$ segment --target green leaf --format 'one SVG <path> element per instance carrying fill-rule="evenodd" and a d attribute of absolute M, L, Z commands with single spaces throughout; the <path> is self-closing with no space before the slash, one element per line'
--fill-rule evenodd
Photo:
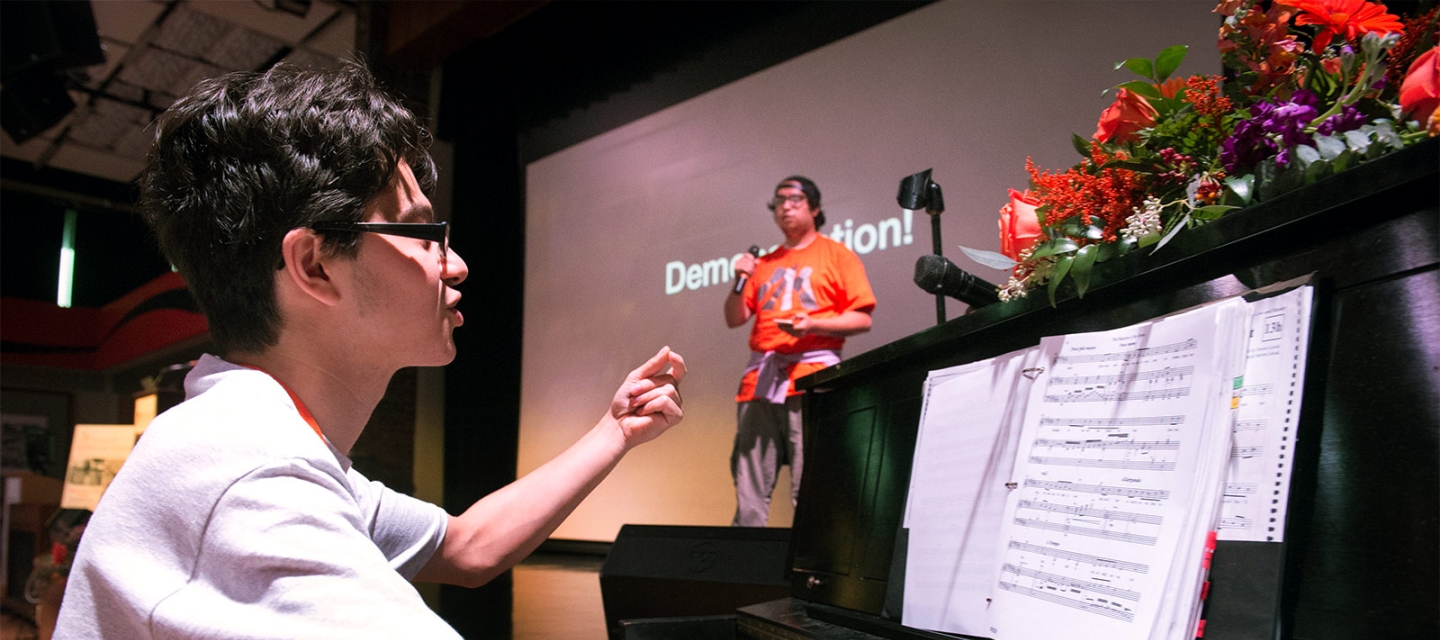
<path fill-rule="evenodd" d="M 1226 213 L 1233 210 L 1239 209 L 1239 207 L 1227 205 L 1207 205 L 1209 206 L 1199 207 L 1194 209 L 1193 213 L 1204 219 L 1215 219 L 1221 217 Z"/>
<path fill-rule="evenodd" d="M 1154 80 L 1154 68 L 1152 63 L 1149 59 L 1143 58 L 1131 58 L 1116 64 L 1115 69 L 1118 70 L 1123 67 L 1142 77 L 1152 80 Z"/>
<path fill-rule="evenodd" d="M 1016 261 L 1000 253 L 974 249 L 962 246 L 959 247 L 965 255 L 975 262 L 994 269 L 1005 270 L 1011 270 L 1017 264 Z"/>
<path fill-rule="evenodd" d="M 1092 268 L 1098 254 L 1097 245 L 1087 245 L 1077 252 L 1070 270 L 1076 284 L 1078 296 L 1082 298 L 1089 286 L 1091 277 Z"/>
<path fill-rule="evenodd" d="M 1041 244 L 1032 254 L 1032 260 L 1075 251 L 1078 247 L 1077 243 L 1069 238 L 1062 237 L 1051 240 Z"/>
<path fill-rule="evenodd" d="M 1171 228 L 1157 244 L 1151 254 L 1157 252 L 1175 236 L 1178 232 L 1189 224 L 1191 217 L 1190 213 L 1187 212 L 1182 218 L 1175 222 Z"/>
<path fill-rule="evenodd" d="M 1370 144 L 1369 136 L 1359 130 L 1345 131 L 1343 135 L 1350 149 L 1363 156 L 1367 151 Z"/>
<path fill-rule="evenodd" d="M 1050 303 L 1053 308 L 1056 304 L 1055 297 L 1056 290 L 1061 282 L 1070 270 L 1074 257 L 1072 256 L 1066 256 L 1057 260 L 1054 270 L 1050 276 L 1047 288 Z"/>
<path fill-rule="evenodd" d="M 1328 160 L 1333 160 L 1347 149 L 1346 143 L 1343 141 L 1331 136 L 1316 136 L 1314 140 L 1317 149 L 1321 158 Z"/>
<path fill-rule="evenodd" d="M 1091 154 L 1090 149 L 1090 141 L 1083 138 L 1078 135 L 1079 134 L 1072 134 L 1071 144 L 1082 157 L 1089 158 Z"/>
<path fill-rule="evenodd" d="M 1092 224 L 1085 229 L 1084 236 L 1090 240 L 1100 240 L 1104 238 L 1104 228 Z"/>
<path fill-rule="evenodd" d="M 1130 160 L 1112 160 L 1101 165 L 1101 169 L 1110 168 L 1119 168 L 1132 171 L 1149 172 L 1154 172 L 1155 168 L 1154 164 Z"/>
<path fill-rule="evenodd" d="M 1394 149 L 1401 149 L 1404 145 L 1403 141 L 1394 130 L 1391 121 L 1387 119 L 1378 119 L 1371 125 L 1365 125 L 1361 130 L 1369 130 L 1377 142 L 1382 142 L 1389 145 Z"/>
<path fill-rule="evenodd" d="M 1154 68 L 1156 82 L 1164 82 L 1178 67 L 1184 59 L 1188 50 L 1188 45 L 1175 45 L 1162 50 L 1156 59 Z"/>
<path fill-rule="evenodd" d="M 1323 161 L 1319 161 L 1310 164 L 1305 167 L 1304 176 L 1306 184 L 1312 184 L 1318 180 L 1331 174 L 1331 168 L 1330 163 Z"/>
<path fill-rule="evenodd" d="M 1225 184 L 1240 200 L 1243 204 L 1248 205 L 1251 203 L 1255 178 L 1255 174 L 1245 174 L 1241 176 L 1230 176 L 1225 179 Z"/>
<path fill-rule="evenodd" d="M 1155 234 L 1148 234 L 1138 239 L 1138 248 L 1144 248 L 1155 244 L 1160 241 L 1162 236 L 1157 233 Z"/>
<path fill-rule="evenodd" d="M 1354 159 L 1354 153 L 1347 148 L 1347 149 L 1331 161 L 1332 168 L 1336 172 L 1342 172 L 1350 166 Z"/>
<path fill-rule="evenodd" d="M 1144 81 L 1137 81 L 1123 83 L 1116 86 L 1117 89 L 1121 88 L 1125 89 L 1149 99 L 1161 99 L 1162 95 L 1152 82 Z"/>
<path fill-rule="evenodd" d="M 1129 242 L 1122 239 L 1114 242 L 1105 243 L 1098 245 L 1098 254 L 1096 258 L 1096 262 L 1103 262 L 1122 254 L 1127 250 Z"/>
<path fill-rule="evenodd" d="M 1295 147 L 1294 152 L 1295 156 L 1300 162 L 1302 166 L 1307 168 L 1317 161 L 1321 160 L 1321 154 L 1316 148 L 1311 146 L 1302 144 Z"/>
<path fill-rule="evenodd" d="M 1304 173 L 1297 163 L 1292 163 L 1283 169 L 1279 168 L 1274 158 L 1264 160 L 1257 169 L 1261 183 L 1259 188 L 1261 199 L 1266 201 L 1304 185 Z"/>

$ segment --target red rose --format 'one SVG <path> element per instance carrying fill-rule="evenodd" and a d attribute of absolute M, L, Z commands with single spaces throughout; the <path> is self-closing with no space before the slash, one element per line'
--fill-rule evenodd
<path fill-rule="evenodd" d="M 1013 189 L 1009 189 L 1010 202 L 1000 209 L 999 222 L 1001 253 L 1018 262 L 1021 251 L 1032 247 L 1042 235 L 1039 218 L 1036 210 L 1040 203 L 1027 192 L 1023 194 Z"/>
<path fill-rule="evenodd" d="M 1154 124 L 1157 112 L 1144 97 L 1122 88 L 1118 90 L 1115 102 L 1102 113 L 1093 139 L 1100 143 L 1114 142 L 1119 143 L 1130 142 L 1138 140 L 1137 132 Z"/>
<path fill-rule="evenodd" d="M 1435 118 L 1434 114 L 1440 103 L 1440 45 L 1417 57 L 1411 66 L 1401 86 L 1399 97 L 1402 113 L 1409 113 L 1411 118 L 1419 122 L 1421 126 L 1434 132 L 1440 124 L 1440 118 Z"/>

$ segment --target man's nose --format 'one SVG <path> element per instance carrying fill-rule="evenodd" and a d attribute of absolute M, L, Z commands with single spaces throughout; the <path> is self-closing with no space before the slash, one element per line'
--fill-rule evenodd
<path fill-rule="evenodd" d="M 449 286 L 456 286 L 465 280 L 468 276 L 468 267 L 463 259 L 452 247 L 447 247 L 445 258 L 443 262 L 443 269 L 442 276 Z"/>

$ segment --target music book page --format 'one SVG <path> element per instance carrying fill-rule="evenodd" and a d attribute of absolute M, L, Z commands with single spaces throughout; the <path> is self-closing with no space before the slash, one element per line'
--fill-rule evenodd
<path fill-rule="evenodd" d="M 985 618 L 997 564 L 997 541 L 1023 416 L 1031 384 L 1048 358 L 1038 346 L 983 361 L 931 372 L 927 380 L 904 524 L 910 530 L 905 579 L 904 619 L 909 625 L 972 634 L 985 634 Z"/>
<path fill-rule="evenodd" d="M 1219 540 L 1283 542 L 1295 439 L 1309 340 L 1313 286 L 1303 286 L 1279 295 L 1252 302 L 1245 373 L 1234 430 L 1232 456 L 1227 476 L 1219 530 Z"/>
<path fill-rule="evenodd" d="M 1230 448 L 1232 399 L 1243 360 L 1245 303 L 1237 299 L 1117 330 L 1046 338 L 1039 349 L 1048 356 L 1024 378 L 1031 385 L 1018 442 L 1001 444 L 1004 420 L 988 412 L 1006 403 L 995 399 L 987 410 L 975 402 L 1003 385 L 990 380 L 988 388 L 977 382 L 964 406 L 932 405 L 940 394 L 927 398 L 917 452 L 908 519 L 912 536 L 907 567 L 905 624 L 1007 640 L 1056 637 L 1111 638 L 1181 637 L 1176 630 L 1189 626 L 1203 579 L 1202 557 L 1205 538 L 1218 515 L 1221 483 Z M 992 452 L 1012 446 L 1016 455 L 1005 507 L 998 524 L 990 520 L 995 482 L 979 478 L 982 488 L 965 491 L 948 506 L 948 518 L 969 510 L 974 518 L 949 521 L 948 533 L 922 513 L 942 499 L 928 470 L 947 460 L 950 467 L 996 468 Z M 930 457 L 937 440 L 934 413 L 943 407 L 992 426 L 989 442 L 955 443 L 953 451 Z M 977 573 L 988 563 L 988 605 L 977 604 L 984 588 L 970 584 L 968 576 L 943 576 L 943 571 Z M 911 572 L 923 595 L 912 609 Z M 946 387 L 943 382 L 928 390 L 932 395 Z M 953 468 L 944 472 L 957 475 L 968 472 Z"/>

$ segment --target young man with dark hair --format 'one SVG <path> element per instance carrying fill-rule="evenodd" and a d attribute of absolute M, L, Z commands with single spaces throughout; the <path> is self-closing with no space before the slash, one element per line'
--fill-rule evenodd
<path fill-rule="evenodd" d="M 733 329 L 755 318 L 749 341 L 752 353 L 737 394 L 737 433 L 731 458 L 731 471 L 736 486 L 737 506 L 733 526 L 765 526 L 779 470 L 788 463 L 791 468 L 791 504 L 797 502 L 803 466 L 803 434 L 800 399 L 792 381 L 838 362 L 845 337 L 869 331 L 876 301 L 860 260 L 847 247 L 817 232 L 824 223 L 820 192 L 813 181 L 798 175 L 785 178 L 777 186 L 769 208 L 785 239 L 780 248 L 757 259 L 745 253 L 735 264 L 736 275 L 748 278 L 740 293 L 729 292 L 724 304 L 725 323 Z"/>
<path fill-rule="evenodd" d="M 90 520 L 66 587 L 56 638 L 148 638 L 457 637 L 454 630 L 425 606 L 409 579 L 476 586 L 505 571 L 536 548 L 631 448 L 660 435 L 682 418 L 677 386 L 686 372 L 682 358 L 665 348 L 629 374 L 597 425 L 561 456 L 456 515 L 364 479 L 346 458 L 395 371 L 406 366 L 444 366 L 456 355 L 451 332 L 463 323 L 456 289 L 469 271 L 449 245 L 446 222 L 436 222 L 426 193 L 434 183 L 428 135 L 414 116 L 377 88 L 367 71 L 355 65 L 334 72 L 308 72 L 281 66 L 263 74 L 235 74 L 202 82 L 163 116 L 141 187 L 145 216 L 207 316 L 220 357 L 205 355 L 186 379 L 187 401 L 153 420 Z"/>

